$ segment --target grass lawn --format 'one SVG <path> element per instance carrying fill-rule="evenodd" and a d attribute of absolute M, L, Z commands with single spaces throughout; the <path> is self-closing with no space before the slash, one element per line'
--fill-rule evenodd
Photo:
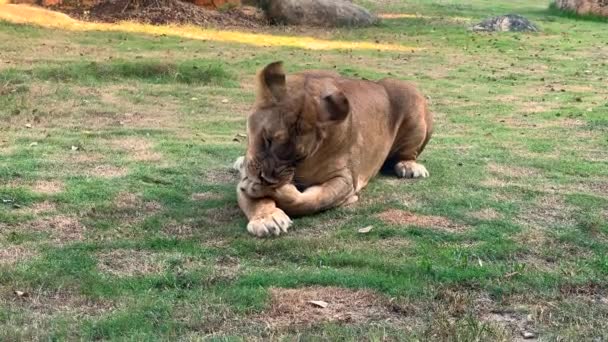
<path fill-rule="evenodd" d="M 355 30 L 307 30 L 265 29 L 267 43 L 256 46 L 220 34 L 204 40 L 168 34 L 52 29 L 0 21 L 0 340 L 309 340 L 514 340 L 526 334 L 542 340 L 608 340 L 608 47 L 607 22 L 555 15 L 545 0 L 488 1 L 371 0 L 359 2 L 376 11 L 394 15 L 377 27 Z M 436 117 L 436 133 L 421 158 L 432 177 L 415 181 L 380 175 L 366 188 L 355 205 L 296 220 L 294 228 L 283 237 L 261 240 L 249 236 L 235 199 L 236 176 L 228 170 L 233 160 L 244 152 L 245 117 L 253 100 L 254 71 L 274 60 L 283 60 L 288 71 L 316 68 L 335 69 L 349 76 L 377 79 L 388 76 L 415 81 L 430 98 Z M 479 34 L 468 31 L 467 26 L 488 16 L 513 12 L 527 16 L 542 27 L 541 34 Z M 325 40 L 324 50 L 304 49 L 282 42 L 297 41 L 297 34 Z M 374 43 L 380 48 L 332 49 L 332 41 Z M 308 300 L 326 300 L 328 308 L 314 307 Z M 356 230 L 371 225 L 372 231 L 362 235 Z M 274 44 L 271 36 L 287 36 Z"/>

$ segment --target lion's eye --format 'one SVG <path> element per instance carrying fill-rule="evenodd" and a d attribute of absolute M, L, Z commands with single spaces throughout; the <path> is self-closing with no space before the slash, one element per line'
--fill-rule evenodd
<path fill-rule="evenodd" d="M 279 143 L 284 143 L 287 139 L 288 141 L 288 133 L 281 131 L 279 132 L 278 132 L 274 135 L 272 140 Z"/>

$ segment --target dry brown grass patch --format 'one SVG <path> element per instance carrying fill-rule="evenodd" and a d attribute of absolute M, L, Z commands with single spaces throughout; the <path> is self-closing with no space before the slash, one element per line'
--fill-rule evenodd
<path fill-rule="evenodd" d="M 495 209 L 491 208 L 486 208 L 470 213 L 469 215 L 474 218 L 481 220 L 495 220 L 499 219 L 503 217 L 501 213 L 497 212 Z"/>
<path fill-rule="evenodd" d="M 200 263 L 193 257 L 179 253 L 163 252 L 155 252 L 127 249 L 118 249 L 114 250 L 97 253 L 98 269 L 103 273 L 119 277 L 143 276 L 161 273 L 169 268 L 170 266 L 175 268 L 179 271 L 188 270 L 200 265 Z"/>
<path fill-rule="evenodd" d="M 238 176 L 236 172 L 226 169 L 217 169 L 215 170 L 211 170 L 207 172 L 203 175 L 203 181 L 211 183 L 216 184 L 235 183 L 235 187 L 238 180 Z"/>
<path fill-rule="evenodd" d="M 116 218 L 120 219 L 121 223 L 129 225 L 140 222 L 147 217 L 161 211 L 163 207 L 162 204 L 156 201 L 144 201 L 139 194 L 136 194 L 128 192 L 121 192 L 113 199 L 113 206 L 115 209 L 111 215 Z M 95 215 L 95 211 L 90 214 Z"/>
<path fill-rule="evenodd" d="M 163 271 L 165 265 L 159 255 L 151 252 L 123 249 L 107 252 L 97 253 L 98 263 L 98 267 L 101 272 L 119 277 L 140 276 L 159 273 Z"/>
<path fill-rule="evenodd" d="M 377 246 L 382 246 L 382 248 L 394 249 L 401 250 L 408 250 L 415 244 L 410 240 L 402 238 L 386 238 L 388 239 L 383 239 L 376 242 L 371 243 L 367 246 L 371 249 L 379 247 Z"/>
<path fill-rule="evenodd" d="M 19 245 L 12 245 L 14 246 L 0 247 L 0 266 L 7 265 L 13 265 L 25 261 L 34 257 L 38 254 L 35 251 L 27 247 Z"/>
<path fill-rule="evenodd" d="M 364 323 L 370 321 L 383 320 L 395 315 L 389 311 L 387 301 L 378 295 L 366 290 L 355 290 L 333 287 L 307 287 L 309 288 L 292 289 L 270 288 L 271 301 L 270 306 L 265 312 L 258 316 L 256 320 L 261 320 L 274 329 L 286 328 L 296 325 L 310 326 L 321 323 L 330 322 Z M 323 301 L 329 304 L 324 308 L 313 305 L 308 301 Z"/>
<path fill-rule="evenodd" d="M 63 161 L 74 164 L 97 164 L 103 161 L 106 158 L 100 153 L 92 152 L 76 151 L 72 151 L 74 152 L 68 153 L 63 157 Z"/>
<path fill-rule="evenodd" d="M 191 201 L 196 201 L 217 200 L 222 198 L 223 197 L 219 194 L 211 192 L 203 192 L 199 193 L 195 193 L 191 195 Z"/>
<path fill-rule="evenodd" d="M 4 304 L 16 307 L 24 308 L 34 313 L 34 318 L 41 318 L 47 316 L 54 316 L 60 313 L 76 314 L 79 316 L 95 316 L 104 314 L 113 311 L 116 307 L 114 303 L 110 301 L 104 301 L 97 299 L 91 299 L 78 294 L 63 290 L 51 292 L 47 292 L 42 290 L 14 289 L 2 288 L 0 291 L 0 305 Z M 17 296 L 14 291 L 16 290 L 24 292 L 24 296 Z"/>
<path fill-rule="evenodd" d="M 64 183 L 56 180 L 45 181 L 41 180 L 35 182 L 32 186 L 33 191 L 38 193 L 50 195 L 59 193 L 63 191 L 64 187 Z"/>
<path fill-rule="evenodd" d="M 540 175 L 541 171 L 537 169 L 512 165 L 508 165 L 492 163 L 489 163 L 487 166 L 488 171 L 493 174 L 500 176 L 512 178 L 523 178 L 534 177 Z"/>
<path fill-rule="evenodd" d="M 177 238 L 189 238 L 195 236 L 195 230 L 194 226 L 190 223 L 186 222 L 179 222 L 172 220 L 164 224 L 162 228 L 162 232 L 166 235 L 170 237 Z"/>
<path fill-rule="evenodd" d="M 86 174 L 93 177 L 109 178 L 113 178 L 124 177 L 129 173 L 127 168 L 109 165 L 98 165 L 86 171 Z"/>
<path fill-rule="evenodd" d="M 150 141 L 144 138 L 138 137 L 123 137 L 121 138 L 117 138 L 110 141 L 110 146 L 115 149 L 123 150 L 123 151 L 127 152 L 131 159 L 137 161 L 157 161 L 161 160 L 163 156 L 159 152 L 153 151 L 154 144 Z"/>
<path fill-rule="evenodd" d="M 55 203 L 47 201 L 42 201 L 44 202 L 39 202 L 35 203 L 30 206 L 27 207 L 23 207 L 18 210 L 19 213 L 26 214 L 31 214 L 36 215 L 48 213 L 56 211 L 56 207 Z"/>
<path fill-rule="evenodd" d="M 130 209 L 135 208 L 141 205 L 142 202 L 140 197 L 137 195 L 133 193 L 127 192 L 120 192 L 116 197 L 113 202 L 117 207 L 125 209 Z"/>
<path fill-rule="evenodd" d="M 538 227 L 526 227 L 521 231 L 514 236 L 514 241 L 524 245 L 529 246 L 535 249 L 545 246 L 550 243 L 551 240 L 547 233 L 545 229 Z"/>
<path fill-rule="evenodd" d="M 480 317 L 480 321 L 497 326 L 507 331 L 511 332 L 512 341 L 524 341 L 522 334 L 526 332 L 533 333 L 535 337 L 533 322 L 527 319 L 527 315 L 515 311 L 505 312 L 498 311 L 489 313 Z M 537 339 L 535 338 L 526 340 L 534 341 Z"/>
<path fill-rule="evenodd" d="M 207 277 L 207 282 L 211 283 L 224 282 L 233 280 L 237 278 L 241 270 L 241 266 L 238 258 L 233 257 L 229 256 L 222 256 L 217 258 L 216 259 L 213 268 L 208 278 Z"/>
<path fill-rule="evenodd" d="M 239 207 L 235 205 L 229 205 L 231 206 L 226 206 L 218 208 L 215 208 L 207 210 L 205 218 L 210 223 L 215 225 L 219 225 L 228 223 L 232 222 L 237 218 L 243 215 L 243 214 Z"/>
<path fill-rule="evenodd" d="M 63 215 L 40 218 L 23 225 L 21 229 L 37 232 L 48 233 L 56 243 L 62 244 L 74 241 L 80 241 L 84 239 L 85 229 L 76 218 Z"/>
<path fill-rule="evenodd" d="M 481 185 L 486 187 L 495 188 L 501 188 L 505 187 L 509 185 L 509 183 L 503 180 L 501 180 L 497 178 L 491 177 L 480 182 Z"/>
<path fill-rule="evenodd" d="M 549 194 L 538 199 L 534 206 L 528 207 L 523 209 L 518 216 L 517 221 L 518 221 L 525 226 L 531 227 L 542 228 L 567 225 L 568 226 L 573 225 L 575 221 L 572 216 L 573 208 L 565 203 L 564 199 L 560 196 L 552 194 Z"/>
<path fill-rule="evenodd" d="M 444 217 L 438 216 L 427 216 L 417 215 L 408 211 L 396 209 L 390 209 L 379 214 L 378 216 L 381 220 L 394 225 L 412 225 L 422 227 L 426 227 L 444 230 L 452 232 L 456 232 L 466 230 L 465 226 L 455 223 Z"/>

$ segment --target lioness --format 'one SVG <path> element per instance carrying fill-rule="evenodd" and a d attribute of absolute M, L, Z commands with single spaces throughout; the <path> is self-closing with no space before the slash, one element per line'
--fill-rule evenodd
<path fill-rule="evenodd" d="M 428 177 L 428 173 L 425 167 L 415 161 L 431 137 L 433 119 L 425 98 L 412 84 L 392 79 L 384 79 L 377 82 L 345 78 L 334 72 L 318 71 L 307 71 L 286 76 L 279 61 L 265 67 L 257 75 L 257 96 L 253 110 L 247 120 L 248 142 L 246 156 L 238 159 L 234 166 L 242 176 L 237 188 L 239 205 L 249 220 L 247 228 L 250 233 L 259 237 L 286 232 L 292 222 L 289 216 L 307 215 L 337 206 L 350 204 L 358 200 L 357 195 L 380 170 L 385 163 L 390 163 L 399 177 L 408 178 Z"/>

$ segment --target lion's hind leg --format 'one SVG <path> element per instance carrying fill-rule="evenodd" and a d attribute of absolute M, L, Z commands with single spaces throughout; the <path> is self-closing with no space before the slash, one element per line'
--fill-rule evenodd
<path fill-rule="evenodd" d="M 394 161 L 394 170 L 397 175 L 402 178 L 424 178 L 429 177 L 429 173 L 425 166 L 417 162 L 417 158 L 424 149 L 430 139 L 431 133 L 427 128 L 426 125 L 421 125 L 422 127 L 419 126 L 414 129 L 405 129 L 404 133 L 399 135 L 402 137 L 396 141 L 393 148 L 390 159 Z"/>
<path fill-rule="evenodd" d="M 396 164 L 394 168 L 397 175 L 402 178 L 425 178 L 429 176 L 429 172 L 427 170 L 425 166 L 412 160 L 407 160 L 405 161 L 401 161 Z"/>

